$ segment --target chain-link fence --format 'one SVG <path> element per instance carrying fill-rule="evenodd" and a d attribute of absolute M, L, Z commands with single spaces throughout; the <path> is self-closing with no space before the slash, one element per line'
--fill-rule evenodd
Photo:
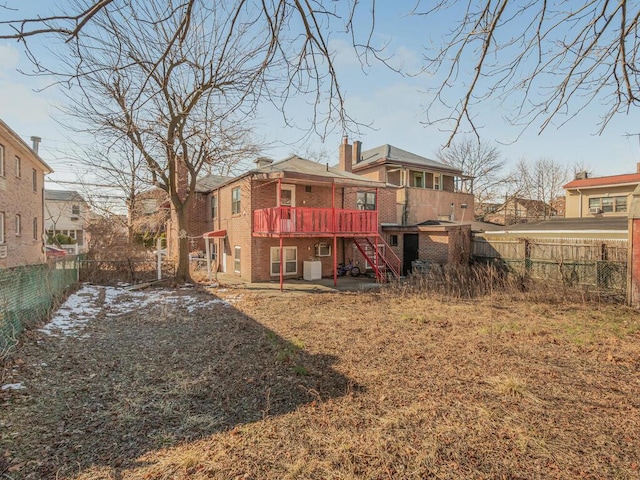
<path fill-rule="evenodd" d="M 30 265 L 0 270 L 0 358 L 14 345 L 20 332 L 26 328 L 34 326 L 46 318 L 52 307 L 56 298 L 60 297 L 66 290 L 78 281 L 78 258 L 74 256 L 68 256 L 60 259 L 50 260 L 45 264 Z"/>
<path fill-rule="evenodd" d="M 157 267 L 157 262 L 153 260 L 140 260 L 128 259 L 126 260 L 82 260 L 80 263 L 80 281 L 103 285 L 112 285 L 124 283 L 129 284 L 135 284 L 157 280 L 158 276 Z M 175 269 L 173 263 L 165 260 L 161 262 L 161 277 L 166 278 L 175 276 Z"/>
<path fill-rule="evenodd" d="M 516 239 L 504 238 L 495 240 L 476 237 L 473 246 L 475 260 L 483 262 L 498 262 L 514 272 L 533 278 L 551 282 L 558 282 L 565 286 L 576 287 L 602 294 L 624 297 L 627 287 L 627 242 L 623 240 L 573 239 L 542 239 L 520 238 Z"/>

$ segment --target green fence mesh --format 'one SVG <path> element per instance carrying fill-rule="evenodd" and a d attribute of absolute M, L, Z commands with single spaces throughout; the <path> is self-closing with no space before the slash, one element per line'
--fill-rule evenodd
<path fill-rule="evenodd" d="M 52 260 L 45 264 L 31 265 L 5 269 L 0 269 L 0 358 L 4 355 L 15 343 L 21 331 L 37 324 L 47 317 L 56 298 L 61 297 L 65 290 L 77 282 L 78 278 L 78 259 L 74 255 L 60 259 Z"/>

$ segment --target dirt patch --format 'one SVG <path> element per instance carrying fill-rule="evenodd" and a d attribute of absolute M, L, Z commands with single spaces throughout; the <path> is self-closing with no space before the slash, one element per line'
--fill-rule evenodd
<path fill-rule="evenodd" d="M 613 305 L 527 303 L 494 296 L 474 301 L 453 301 L 435 297 L 393 296 L 383 293 L 273 293 L 267 296 L 239 288 L 181 293 L 199 299 L 204 308 L 194 307 L 192 300 L 166 302 L 111 317 L 107 308 L 87 323 L 81 335 L 55 339 L 34 331 L 21 346 L 2 383 L 22 383 L 25 389 L 2 391 L 2 467 L 10 478 L 129 478 L 134 479 L 225 478 L 640 478 L 640 316 L 633 310 Z M 230 303 L 208 303 L 218 297 Z"/>

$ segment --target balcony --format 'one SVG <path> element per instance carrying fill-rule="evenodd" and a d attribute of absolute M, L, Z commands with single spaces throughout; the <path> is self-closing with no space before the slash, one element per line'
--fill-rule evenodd
<path fill-rule="evenodd" d="M 253 235 L 270 237 L 275 236 L 328 236 L 332 235 L 343 236 L 358 236 L 378 234 L 378 212 L 371 210 L 351 210 L 324 208 L 286 207 L 274 207 L 265 209 L 255 210 L 253 214 Z"/>

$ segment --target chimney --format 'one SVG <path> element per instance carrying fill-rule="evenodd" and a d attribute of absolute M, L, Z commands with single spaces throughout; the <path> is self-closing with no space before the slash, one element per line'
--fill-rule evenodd
<path fill-rule="evenodd" d="M 588 177 L 588 172 L 586 171 L 579 171 L 581 172 L 576 172 L 574 179 L 576 180 L 587 179 Z"/>
<path fill-rule="evenodd" d="M 637 173 L 640 173 L 640 162 L 638 162 L 637 165 Z"/>
<path fill-rule="evenodd" d="M 253 162 L 256 164 L 256 168 L 260 168 L 265 167 L 273 163 L 273 160 L 266 157 L 259 157 Z"/>
<path fill-rule="evenodd" d="M 361 155 L 361 148 L 362 142 L 358 141 L 354 141 L 353 143 L 352 156 L 352 162 L 356 164 L 360 162 L 362 160 Z"/>
<path fill-rule="evenodd" d="M 340 169 L 346 172 L 352 172 L 352 150 L 351 146 L 348 141 L 348 137 L 344 135 L 343 141 L 339 149 L 339 169 Z"/>
<path fill-rule="evenodd" d="M 32 142 L 32 149 L 34 152 L 34 153 L 38 154 L 39 149 L 39 145 L 42 139 L 40 138 L 42 137 L 35 136 L 31 136 L 30 138 Z"/>

